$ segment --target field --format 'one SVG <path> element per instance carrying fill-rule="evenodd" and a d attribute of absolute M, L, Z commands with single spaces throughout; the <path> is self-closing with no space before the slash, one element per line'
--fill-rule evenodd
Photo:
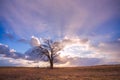
<path fill-rule="evenodd" d="M 111 65 L 107 66 L 103 65 L 105 66 L 99 66 L 83 67 L 70 67 L 60 68 L 56 68 L 52 70 L 47 68 L 34 68 L 18 67 L 0 67 L 0 80 L 120 80 L 120 65 Z"/>

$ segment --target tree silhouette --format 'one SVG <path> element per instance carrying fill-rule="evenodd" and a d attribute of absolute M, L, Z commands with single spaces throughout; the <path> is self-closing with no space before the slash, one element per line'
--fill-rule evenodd
<path fill-rule="evenodd" d="M 63 48 L 62 44 L 59 42 L 53 42 L 52 40 L 48 39 L 44 39 L 43 44 L 42 43 L 39 47 L 41 51 L 39 55 L 41 59 L 49 62 L 50 64 L 50 69 L 53 69 L 54 65 L 54 64 L 57 60 L 56 56 L 57 57 L 60 53 L 59 51 Z"/>

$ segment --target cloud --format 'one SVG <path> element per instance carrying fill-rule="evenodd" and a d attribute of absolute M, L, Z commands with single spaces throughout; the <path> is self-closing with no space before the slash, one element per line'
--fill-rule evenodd
<path fill-rule="evenodd" d="M 16 52 L 16 50 L 15 49 L 11 49 L 10 52 L 13 53 L 11 52 Z"/>
<path fill-rule="evenodd" d="M 104 43 L 100 43 L 98 47 L 100 51 L 101 51 L 105 54 L 104 55 L 108 56 L 108 58 L 113 59 L 120 60 L 119 58 L 120 54 L 120 48 L 119 50 L 120 44 L 120 42 L 116 41 L 112 42 Z"/>
<path fill-rule="evenodd" d="M 3 57 L 5 56 L 0 55 L 0 66 L 12 66 L 25 67 L 38 67 L 39 66 L 44 67 L 48 64 L 47 63 L 40 61 L 42 62 L 37 62 L 37 63 L 33 61 L 22 59 L 16 59 L 8 57 Z"/>
<path fill-rule="evenodd" d="M 25 43 L 29 43 L 29 40 L 22 38 L 16 41 L 19 41 L 17 42 Z"/>
<path fill-rule="evenodd" d="M 86 58 L 74 57 L 75 58 L 70 57 L 72 58 L 67 58 L 67 60 L 65 64 L 67 63 L 69 64 L 65 66 L 69 66 L 72 67 L 77 66 L 88 66 L 99 65 L 102 60 L 103 59 L 95 58 Z M 104 64 L 103 62 L 102 64 Z"/>
<path fill-rule="evenodd" d="M 72 38 L 71 40 L 70 38 L 70 43 L 68 44 L 66 44 L 65 48 L 63 50 L 60 55 L 63 58 L 59 59 L 62 60 L 63 64 L 57 64 L 60 66 L 64 65 L 65 66 L 84 66 L 95 65 L 110 64 L 120 64 L 120 60 L 119 55 L 120 57 L 120 51 L 119 46 L 120 48 L 120 41 L 119 43 L 118 38 L 116 41 L 104 42 L 99 42 L 98 44 L 94 45 L 95 44 L 90 41 L 92 40 L 85 39 L 85 43 L 80 40 L 82 39 L 77 40 L 75 44 L 75 42 L 73 43 L 71 43 Z M 69 42 L 69 40 L 67 37 L 67 42 Z M 77 39 L 73 40 L 74 41 Z M 84 42 L 84 39 L 83 40 Z"/>
<path fill-rule="evenodd" d="M 31 46 L 35 47 L 33 46 L 40 46 L 40 42 L 38 38 L 34 36 L 33 37 L 32 35 L 31 40 L 30 42 Z"/>
<path fill-rule="evenodd" d="M 117 41 L 109 42 L 101 42 L 97 45 L 95 46 L 90 44 L 89 47 L 89 48 L 93 53 L 94 54 L 90 54 L 89 57 L 90 59 L 90 56 L 94 58 L 98 58 L 96 57 L 101 58 L 104 60 L 99 64 L 105 63 L 108 64 L 112 64 L 116 63 L 120 64 L 120 60 L 119 55 L 120 57 L 120 51 L 119 46 L 120 48 L 120 42 L 116 40 Z"/>
<path fill-rule="evenodd" d="M 33 0 L 28 1 L 26 0 L 18 0 L 20 1 L 12 0 L 13 1 L 6 0 L 2 0 L 2 4 L 0 6 L 0 17 L 2 21 L 6 23 L 4 24 L 10 24 L 6 27 L 10 27 L 9 31 L 10 30 L 13 30 L 17 36 L 22 37 L 24 38 L 19 39 L 18 42 L 27 43 L 28 43 L 33 47 L 38 46 L 40 45 L 40 41 L 38 37 L 45 38 L 49 38 L 49 37 L 53 39 L 58 38 L 56 39 L 62 38 L 65 40 L 62 40 L 62 44 L 69 46 L 75 44 L 81 44 L 78 46 L 71 47 L 72 49 L 68 48 L 66 49 L 70 49 L 64 54 L 70 54 L 70 56 L 77 56 L 87 58 L 91 58 L 86 60 L 90 60 L 91 64 L 93 63 L 91 60 L 95 61 L 98 60 L 99 63 L 99 59 L 95 58 L 107 58 L 106 62 L 107 61 L 111 62 L 110 59 L 114 62 L 118 62 L 120 54 L 120 50 L 118 48 L 120 47 L 119 43 L 114 43 L 116 42 L 110 43 L 106 43 L 106 41 L 110 41 L 111 39 L 109 38 L 114 37 L 113 33 L 111 33 L 116 26 L 117 25 L 113 25 L 112 31 L 108 32 L 107 31 L 111 27 L 105 28 L 108 26 L 100 24 L 105 24 L 110 20 L 117 17 L 118 18 L 120 17 L 119 6 L 119 0 L 91 0 L 63 0 L 40 0 L 42 1 L 37 0 L 33 1 Z M 0 49 L 0 53 L 8 53 L 12 55 L 12 57 L 17 58 L 22 56 L 17 53 L 18 52 L 13 52 L 11 53 L 9 48 L 4 48 L 7 50 Z M 15 38 L 14 37 L 11 33 L 7 33 L 6 36 L 11 39 Z M 68 62 L 64 65 L 71 64 L 73 64 L 70 62 Z M 32 37 L 30 41 L 28 40 L 30 36 L 33 36 Z M 106 34 L 100 34 L 103 32 L 106 32 Z M 98 35 L 99 30 L 101 33 Z M 79 64 L 78 61 L 75 65 Z M 101 27 L 97 29 L 96 30 L 97 27 Z M 8 52 L 5 51 L 9 50 L 8 51 Z M 75 63 L 74 60 L 73 63 Z M 36 35 L 34 36 L 31 35 Z"/>
<path fill-rule="evenodd" d="M 118 41 L 120 41 L 120 38 L 118 38 Z"/>
<path fill-rule="evenodd" d="M 55 62 L 55 66 L 63 67 L 84 66 L 91 66 L 95 65 L 112 64 L 120 64 L 120 60 L 119 58 L 120 54 L 119 45 L 120 47 L 120 42 L 116 40 L 116 41 L 108 43 L 102 43 L 102 42 L 96 46 L 91 46 L 91 44 L 89 40 L 88 39 L 84 39 L 82 40 L 86 42 L 81 42 L 82 39 L 77 39 L 73 40 L 73 39 L 69 41 L 71 42 L 72 40 L 75 41 L 77 40 L 76 45 L 75 42 L 67 44 L 66 43 L 67 47 L 68 48 L 64 48 L 63 53 L 61 53 L 59 57 L 56 58 L 59 60 L 56 64 Z M 40 57 L 36 54 L 41 52 L 38 51 L 38 47 L 36 45 L 30 49 L 24 54 L 19 53 L 14 50 L 15 49 L 10 49 L 7 45 L 1 44 L 0 45 L 0 66 L 19 66 L 34 67 L 38 67 L 38 66 L 42 67 L 49 66 L 48 62 L 44 62 L 38 58 Z M 37 39 L 39 41 L 37 37 L 32 37 L 37 43 Z M 34 53 L 32 51 L 37 49 Z M 68 52 L 65 52 L 66 51 Z M 70 54 L 67 54 L 68 53 Z M 66 55 L 63 55 L 64 54 Z"/>
<path fill-rule="evenodd" d="M 24 37 L 28 37 L 35 34 L 39 34 L 42 37 L 49 37 L 49 36 L 53 38 L 57 36 L 57 38 L 67 36 L 65 35 L 73 36 L 77 35 L 79 32 L 80 36 L 82 35 L 86 35 L 89 33 L 91 33 L 92 29 L 101 24 L 106 22 L 108 20 L 115 16 L 120 16 L 118 15 L 119 11 L 119 6 L 118 4 L 119 0 L 111 1 L 113 0 L 105 0 L 97 1 L 93 0 L 89 1 L 79 0 L 74 1 L 72 0 L 62 0 L 58 1 L 54 0 L 48 1 L 50 0 L 43 0 L 39 1 L 39 0 L 34 1 L 32 0 L 28 2 L 27 0 L 23 0 L 17 1 L 13 0 L 11 1 L 5 1 L 1 2 L 5 5 L 2 5 L 1 9 L 1 13 L 0 15 L 4 18 L 6 22 L 10 24 L 10 25 L 17 35 Z M 25 4 L 26 3 L 28 4 Z M 81 33 L 83 34 L 80 34 Z"/>
<path fill-rule="evenodd" d="M 111 61 L 111 59 L 101 58 L 91 58 L 77 57 L 70 57 L 67 56 L 60 58 L 60 62 L 56 63 L 55 62 L 55 66 L 60 67 L 70 67 L 83 66 L 88 66 L 101 65 L 105 65 L 116 64 L 120 64 L 120 61 L 116 60 L 118 61 L 112 59 Z"/>
<path fill-rule="evenodd" d="M 9 52 L 10 50 L 8 47 L 8 45 L 4 45 L 0 43 L 0 54 L 7 54 L 7 55 L 11 53 Z"/>
<path fill-rule="evenodd" d="M 48 63 L 47 62 L 39 61 L 41 60 L 37 61 L 36 58 L 32 59 L 29 59 L 25 57 L 27 55 L 25 54 L 20 53 L 15 51 L 17 50 L 11 49 L 7 46 L 9 45 L 5 45 L 0 43 L 0 66 L 17 66 L 21 67 L 19 66 L 28 67 L 39 67 L 37 66 L 43 67 L 48 66 Z M 33 55 L 32 57 L 34 57 Z"/>
<path fill-rule="evenodd" d="M 74 39 L 70 39 L 68 38 L 61 41 L 61 44 L 65 44 L 65 46 L 63 50 L 61 52 L 60 56 L 56 58 L 59 60 L 56 64 L 55 62 L 55 66 L 60 66 L 58 67 L 67 66 L 85 66 L 100 65 L 115 64 L 119 64 L 120 62 L 119 56 L 120 56 L 119 46 L 120 46 L 118 41 L 107 43 L 102 43 L 102 42 L 95 46 L 93 46 L 91 42 L 89 41 L 91 40 L 85 39 L 78 39 L 80 38 Z M 41 61 L 37 55 L 37 53 L 40 53 L 37 47 L 33 47 L 35 48 L 32 48 L 26 52 L 27 58 L 28 59 L 35 61 Z M 32 50 L 34 50 L 37 49 L 33 54 Z"/>
<path fill-rule="evenodd" d="M 21 53 L 15 51 L 17 50 L 11 49 L 7 46 L 9 45 L 0 44 L 0 54 L 5 55 L 3 56 L 16 59 L 19 58 L 24 58 L 24 55 Z"/>
<path fill-rule="evenodd" d="M 91 57 L 85 56 L 85 54 L 82 58 L 81 56 L 86 52 L 84 51 L 82 55 L 82 52 L 80 57 L 80 55 L 74 56 L 72 56 L 72 54 L 62 56 L 61 54 L 64 54 L 62 53 L 61 52 L 60 56 L 56 57 L 58 61 L 57 62 L 56 64 L 55 62 L 55 66 L 60 67 L 67 67 L 70 66 L 68 67 L 72 66 L 70 67 L 75 66 L 89 66 L 101 64 L 105 64 L 101 62 L 103 62 L 103 59 L 101 58 L 95 57 L 97 58 Z M 27 60 L 31 60 L 36 62 L 37 63 L 41 62 L 42 61 L 39 57 L 38 54 L 40 54 L 40 50 L 39 47 L 34 47 L 30 49 L 25 53 L 25 55 Z M 75 55 L 77 55 L 75 53 L 77 52 L 72 53 Z M 76 51 L 74 49 L 73 47 L 73 51 Z M 79 54 L 79 51 L 78 52 Z"/>

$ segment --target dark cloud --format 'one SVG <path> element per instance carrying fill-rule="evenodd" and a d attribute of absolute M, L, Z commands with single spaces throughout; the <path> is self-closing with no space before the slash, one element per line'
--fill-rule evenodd
<path fill-rule="evenodd" d="M 13 49 L 11 49 L 7 46 L 9 45 L 0 44 L 0 54 L 4 55 L 6 57 L 15 58 L 13 59 L 20 58 L 24 58 L 24 54 L 17 52 Z"/>
<path fill-rule="evenodd" d="M 5 54 L 9 55 L 11 53 L 9 52 L 10 50 L 7 45 L 0 44 L 0 54 Z"/>
<path fill-rule="evenodd" d="M 17 40 L 18 42 L 25 43 L 29 44 L 30 41 L 26 39 L 22 38 L 22 39 Z"/>

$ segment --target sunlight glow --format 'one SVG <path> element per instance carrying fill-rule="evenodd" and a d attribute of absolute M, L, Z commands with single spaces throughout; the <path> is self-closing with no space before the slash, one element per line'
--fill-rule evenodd
<path fill-rule="evenodd" d="M 61 51 L 61 55 L 59 56 L 63 57 L 65 56 L 72 57 L 85 57 L 87 53 L 89 53 L 88 45 L 86 44 L 74 43 L 75 44 L 70 44 L 65 46 L 63 50 Z"/>

